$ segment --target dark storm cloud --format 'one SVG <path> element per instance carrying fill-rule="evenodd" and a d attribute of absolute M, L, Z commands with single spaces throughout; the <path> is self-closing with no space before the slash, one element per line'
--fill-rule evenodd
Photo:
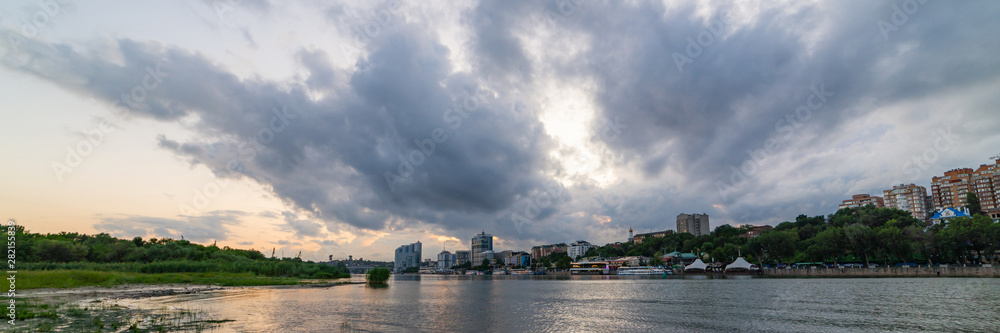
<path fill-rule="evenodd" d="M 279 197 L 327 221 L 340 221 L 367 229 L 408 226 L 407 220 L 416 219 L 448 227 L 482 226 L 484 217 L 490 217 L 533 190 L 549 160 L 545 157 L 549 141 L 533 113 L 511 107 L 517 96 L 504 95 L 503 82 L 492 82 L 489 73 L 451 73 L 447 48 L 410 26 L 382 32 L 382 37 L 369 44 L 370 54 L 358 64 L 354 73 L 337 72 L 324 63 L 324 52 L 300 51 L 300 60 L 310 74 L 304 83 L 281 83 L 237 78 L 198 55 L 156 44 L 121 40 L 111 52 L 79 53 L 67 46 L 30 43 L 35 59 L 17 68 L 54 81 L 66 88 L 111 102 L 141 82 L 149 66 L 159 66 L 165 74 L 161 83 L 131 109 L 130 114 L 170 121 L 189 115 L 197 115 L 200 139 L 183 143 L 161 136 L 159 146 L 212 169 L 220 177 L 248 177 L 270 186 Z M 326 98 L 313 102 L 308 96 L 309 91 L 331 91 Z"/>
<path fill-rule="evenodd" d="M 1000 59 L 991 55 L 1000 51 L 1000 44 L 987 42 L 1000 26 L 991 16 L 997 13 L 996 4 L 966 4 L 926 3 L 885 40 L 875 22 L 892 20 L 894 1 L 864 2 L 857 1 L 762 10 L 745 25 L 747 11 L 734 4 L 714 7 L 707 20 L 696 15 L 695 4 L 680 5 L 667 11 L 658 3 L 590 3 L 580 19 L 560 22 L 562 31 L 588 35 L 590 52 L 579 53 L 571 62 L 582 64 L 600 83 L 598 99 L 605 119 L 619 118 L 630 127 L 620 139 L 609 143 L 616 154 L 641 167 L 647 178 L 654 180 L 667 169 L 685 175 L 681 183 L 664 184 L 664 188 L 675 185 L 702 196 L 703 202 L 684 207 L 679 199 L 639 196 L 635 199 L 675 206 L 666 219 L 688 209 L 709 210 L 711 203 L 733 202 L 733 198 L 770 193 L 775 184 L 757 183 L 753 176 L 725 201 L 718 197 L 717 181 L 730 184 L 732 169 L 753 158 L 747 151 L 761 151 L 768 139 L 782 139 L 791 132 L 819 134 L 801 146 L 807 149 L 819 149 L 842 124 L 873 109 L 921 96 L 997 82 Z M 806 104 L 814 88 L 834 94 L 799 127 L 790 128 L 785 116 Z M 817 211 L 817 206 L 826 212 L 844 193 L 825 193 L 818 195 L 799 189 L 804 195 L 787 210 Z M 753 207 L 747 220 L 751 221 L 793 212 L 773 212 L 770 207 Z M 990 118 L 988 108 L 970 110 L 973 115 Z M 802 136 L 796 135 L 777 148 L 786 150 Z M 580 68 L 566 68 L 563 77 L 579 75 Z M 678 69 L 675 54 L 691 59 Z M 767 160 L 759 168 L 777 167 L 778 160 Z M 813 165 L 820 171 L 834 166 Z M 599 122 L 592 131 L 598 132 L 604 124 Z"/>
<path fill-rule="evenodd" d="M 182 236 L 186 240 L 203 243 L 218 240 L 227 240 L 229 232 L 227 226 L 241 224 L 240 218 L 247 214 L 237 211 L 213 211 L 200 216 L 182 216 L 178 218 L 167 218 L 140 216 L 110 217 L 104 218 L 94 226 L 98 231 L 105 232 L 118 237 L 146 236 L 171 238 L 179 240 Z"/>

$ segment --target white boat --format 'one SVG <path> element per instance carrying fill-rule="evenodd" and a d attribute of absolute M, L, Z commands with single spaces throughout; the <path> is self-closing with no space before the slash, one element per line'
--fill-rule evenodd
<path fill-rule="evenodd" d="M 507 272 L 503 270 L 493 270 L 492 273 L 494 275 L 507 275 Z"/>
<path fill-rule="evenodd" d="M 660 267 L 642 266 L 638 267 L 622 267 L 618 268 L 617 275 L 663 275 L 665 272 L 664 268 Z"/>

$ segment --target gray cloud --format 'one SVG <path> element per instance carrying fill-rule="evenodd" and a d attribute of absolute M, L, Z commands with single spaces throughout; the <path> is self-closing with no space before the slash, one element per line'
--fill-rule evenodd
<path fill-rule="evenodd" d="M 367 54 L 349 69 L 334 67 L 327 51 L 304 47 L 291 52 L 307 76 L 281 81 L 240 78 L 201 55 L 179 47 L 125 39 L 111 41 L 112 48 L 92 49 L 30 41 L 22 45 L 33 58 L 23 65 L 6 61 L 7 67 L 29 73 L 76 92 L 110 102 L 141 82 L 148 66 L 161 65 L 169 74 L 132 113 L 167 123 L 195 115 L 197 137 L 183 142 L 163 135 L 158 146 L 214 171 L 218 177 L 248 178 L 267 186 L 281 199 L 321 221 L 334 233 L 345 224 L 362 229 L 400 231 L 423 223 L 444 228 L 465 241 L 474 232 L 485 229 L 521 245 L 613 236 L 626 228 L 663 230 L 680 212 L 709 212 L 718 223 L 773 222 L 800 214 L 830 214 L 838 202 L 853 192 L 876 192 L 896 182 L 901 159 L 922 149 L 921 136 L 947 121 L 977 122 L 961 129 L 970 144 L 940 162 L 943 169 L 985 159 L 989 152 L 974 151 L 997 137 L 996 94 L 972 94 L 1000 83 L 1000 44 L 995 43 L 997 3 L 927 3 L 885 41 L 875 22 L 891 19 L 893 2 L 862 1 L 741 7 L 734 3 L 717 3 L 706 12 L 698 3 L 672 3 L 669 9 L 658 3 L 582 2 L 587 8 L 553 24 L 535 18 L 560 10 L 553 3 L 481 1 L 461 14 L 470 68 L 459 69 L 439 35 L 419 20 L 399 18 L 364 45 Z M 604 146 L 601 167 L 636 173 L 636 180 L 603 186 L 582 178 L 552 205 L 542 209 L 523 230 L 516 229 L 510 217 L 566 170 L 549 153 L 560 148 L 537 118 L 544 104 L 533 99 L 543 74 L 558 82 L 590 81 L 598 119 L 617 119 L 629 127 L 615 140 L 601 141 L 602 121 L 591 127 L 592 144 Z M 756 162 L 758 170 L 723 198 L 718 192 L 718 182 L 725 182 L 771 139 L 780 141 L 776 150 Z M 796 128 L 782 122 L 821 87 L 835 94 Z M 400 160 L 417 153 L 439 128 L 447 137 L 404 178 L 390 187 L 386 175 L 409 173 Z M 285 216 L 285 226 L 299 237 L 320 235 L 319 224 Z M 328 23 L 344 30 L 354 24 L 340 4 L 321 12 Z M 274 126 L 275 111 L 284 109 L 294 116 L 264 144 L 254 137 Z M 714 37 L 695 55 L 688 54 L 689 44 L 708 32 Z M 475 97 L 475 108 L 464 117 L 447 111 Z M 878 112 L 891 116 L 874 124 L 862 122 Z M 692 58 L 680 71 L 674 58 L 677 54 Z M 866 143 L 888 140 L 899 145 L 866 147 Z M 591 215 L 610 216 L 612 223 L 598 223 Z M 719 31 L 713 22 L 725 19 Z"/>
<path fill-rule="evenodd" d="M 93 226 L 99 231 L 108 233 L 114 236 L 121 237 L 149 236 L 154 237 L 179 239 L 183 236 L 185 240 L 202 243 L 218 240 L 227 240 L 229 232 L 227 226 L 237 225 L 241 223 L 240 218 L 247 214 L 237 211 L 214 211 L 200 216 L 181 216 L 176 219 L 142 216 L 106 217 Z"/>

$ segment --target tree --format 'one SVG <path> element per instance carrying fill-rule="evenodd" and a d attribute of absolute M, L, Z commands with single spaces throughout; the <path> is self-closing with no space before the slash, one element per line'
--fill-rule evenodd
<path fill-rule="evenodd" d="M 664 263 L 662 256 L 657 253 L 657 254 L 652 257 L 649 262 L 649 265 L 654 266 L 662 266 Z"/>
<path fill-rule="evenodd" d="M 970 215 L 982 214 L 980 202 L 977 196 L 974 192 L 970 191 L 967 194 L 966 202 L 967 200 L 967 207 Z"/>
<path fill-rule="evenodd" d="M 859 224 L 854 224 L 843 229 L 845 238 L 850 249 L 855 256 L 863 256 L 867 266 L 870 262 L 870 254 L 876 250 L 877 240 L 877 235 L 870 227 Z"/>
<path fill-rule="evenodd" d="M 556 263 L 556 267 L 562 269 L 566 269 L 571 267 L 572 261 L 569 257 L 570 256 L 563 256 L 563 257 L 559 259 Z"/>
<path fill-rule="evenodd" d="M 547 257 L 542 257 L 540 260 L 540 265 L 545 268 L 550 268 L 552 264 L 552 262 L 550 258 L 546 256 Z"/>

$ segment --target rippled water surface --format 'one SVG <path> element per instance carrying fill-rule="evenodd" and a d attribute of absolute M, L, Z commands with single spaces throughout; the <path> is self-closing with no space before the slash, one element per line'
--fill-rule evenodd
<path fill-rule="evenodd" d="M 361 285 L 345 285 L 326 288 L 231 290 L 201 294 L 164 297 L 141 301 L 141 306 L 186 309 L 211 313 L 214 317 L 235 320 L 220 327 L 217 331 L 544 331 L 556 332 L 577 331 L 675 331 L 679 332 L 740 331 L 816 332 L 825 331 L 969 331 L 1000 332 L 1000 279 L 927 278 L 837 279 L 799 279 L 737 278 L 718 279 L 571 277 L 476 277 L 427 275 L 395 277 L 386 288 L 372 288 Z"/>

